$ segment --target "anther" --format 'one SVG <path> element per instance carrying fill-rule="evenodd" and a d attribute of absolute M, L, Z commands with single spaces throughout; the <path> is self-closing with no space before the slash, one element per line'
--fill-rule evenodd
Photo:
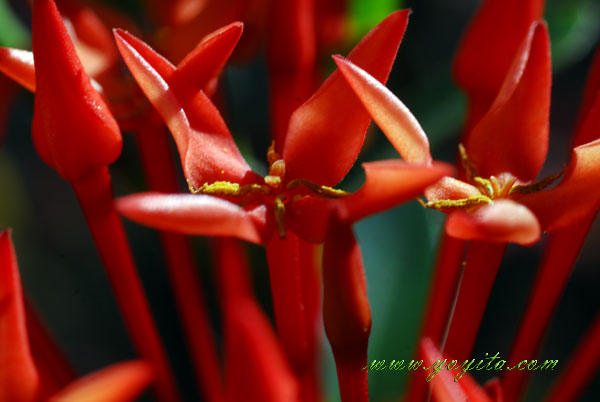
<path fill-rule="evenodd" d="M 285 209 L 285 205 L 284 203 L 285 199 L 285 195 L 278 195 L 274 201 L 274 210 L 275 220 L 277 227 L 279 235 L 282 239 L 286 237 L 285 227 L 284 223 Z"/>
<path fill-rule="evenodd" d="M 344 198 L 350 195 L 350 193 L 346 191 L 326 186 L 322 186 L 305 179 L 294 179 L 288 183 L 287 188 L 290 189 L 294 187 L 303 186 L 305 187 L 314 193 L 324 198 L 328 198 L 335 199 Z"/>

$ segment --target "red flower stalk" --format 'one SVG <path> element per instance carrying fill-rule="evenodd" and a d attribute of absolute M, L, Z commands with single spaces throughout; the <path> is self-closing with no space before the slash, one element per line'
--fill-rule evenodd
<path fill-rule="evenodd" d="M 0 236 L 0 346 L 0 400 L 15 402 L 38 402 L 42 400 L 40 385 L 40 377 L 29 345 L 26 324 L 26 316 L 16 257 L 8 231 L 1 231 Z M 153 370 L 149 364 L 141 361 L 132 361 L 118 364 L 76 381 L 47 400 L 55 402 L 66 402 L 86 400 L 98 402 L 128 402 L 136 398 L 151 381 L 153 376 Z"/>
<path fill-rule="evenodd" d="M 367 377 L 368 371 L 363 369 L 367 364 L 367 350 L 369 337 L 371 329 L 371 316 L 367 293 L 366 280 L 360 250 L 350 225 L 342 218 L 334 215 L 328 229 L 323 251 L 323 267 L 324 299 L 323 310 L 326 333 L 332 348 L 336 364 L 340 392 L 342 401 L 369 401 Z"/>
<path fill-rule="evenodd" d="M 551 316 L 557 305 L 562 294 L 595 216 L 596 210 L 592 210 L 589 216 L 585 217 L 581 222 L 550 234 L 544 249 L 544 255 L 540 265 L 526 310 L 524 314 L 509 357 L 509 361 L 519 361 L 527 357 L 534 356 L 538 351 L 543 335 L 548 327 Z M 573 140 L 573 145 L 578 146 L 599 138 L 600 120 L 600 48 L 596 52 L 589 75 Z M 503 386 L 507 396 L 517 400 L 527 383 L 527 376 L 520 372 L 516 372 L 502 378 Z"/>
<path fill-rule="evenodd" d="M 467 257 L 467 263 L 446 346 L 447 353 L 460 359 L 468 357 L 503 253 L 504 243 L 511 242 L 530 244 L 538 239 L 542 229 L 548 231 L 575 224 L 597 209 L 600 198 L 586 190 L 591 182 L 597 182 L 600 178 L 596 161 L 600 146 L 599 141 L 574 148 L 571 163 L 561 184 L 552 190 L 540 192 L 560 176 L 554 176 L 532 183 L 543 162 L 547 142 L 550 76 L 549 48 L 545 24 L 535 23 L 520 49 L 497 97 L 489 111 L 474 128 L 461 155 L 462 162 L 469 184 L 448 177 L 425 192 L 430 202 L 424 206 L 452 212 L 446 224 L 446 233 L 464 240 L 478 240 L 470 245 Z M 407 147 L 406 153 L 417 149 L 416 158 L 422 158 L 422 145 L 418 142 L 420 129 L 408 111 L 388 90 L 353 64 L 337 60 L 346 65 L 343 69 L 346 77 L 375 120 L 397 148 Z"/>
<path fill-rule="evenodd" d="M 254 297 L 248 273 L 248 267 L 242 247 L 238 240 L 229 238 L 215 239 L 215 273 L 217 277 L 225 334 L 226 376 L 225 400 L 233 402 L 242 400 L 255 401 L 289 402 L 301 400 L 299 383 L 293 374 L 282 348 Z"/>
<path fill-rule="evenodd" d="M 177 400 L 177 391 L 136 270 L 122 224 L 113 206 L 113 198 L 107 166 L 117 158 L 121 149 L 121 138 L 118 126 L 101 97 L 93 88 L 90 80 L 84 71 L 54 3 L 49 0 L 35 0 L 33 10 L 33 50 L 35 57 L 36 90 L 33 125 L 33 139 L 39 154 L 47 163 L 55 168 L 62 177 L 71 182 L 78 198 L 116 295 L 130 334 L 140 354 L 153 362 L 157 373 L 156 390 L 162 400 Z M 62 102 L 56 102 L 56 96 L 61 96 Z"/>
<path fill-rule="evenodd" d="M 437 164 L 405 164 L 395 161 L 364 164 L 367 178 L 362 189 L 353 195 L 332 188 L 346 173 L 355 160 L 361 147 L 369 120 L 368 115 L 337 72 L 328 79 L 312 98 L 298 108 L 291 116 L 284 144 L 271 147 L 268 154 L 269 174 L 263 178 L 252 172 L 237 149 L 219 113 L 203 92 L 182 87 L 173 78 L 176 74 L 166 61 L 139 40 L 121 31 L 116 31 L 117 42 L 124 58 L 137 81 L 170 128 L 178 147 L 185 175 L 193 195 L 134 195 L 121 200 L 118 206 L 124 215 L 138 222 L 165 230 L 207 235 L 233 236 L 249 241 L 266 244 L 277 325 L 284 346 L 295 372 L 301 379 L 314 370 L 314 325 L 308 312 L 313 311 L 314 295 L 318 293 L 306 275 L 314 276 L 314 271 L 303 265 L 313 261 L 314 248 L 307 243 L 323 241 L 330 212 L 338 208 L 345 209 L 348 223 L 390 207 L 417 194 L 421 188 L 438 179 L 448 168 Z M 394 13 L 372 31 L 348 56 L 381 80 L 386 80 L 407 21 L 408 11 Z M 337 145 L 338 152 L 331 154 L 330 148 Z"/>

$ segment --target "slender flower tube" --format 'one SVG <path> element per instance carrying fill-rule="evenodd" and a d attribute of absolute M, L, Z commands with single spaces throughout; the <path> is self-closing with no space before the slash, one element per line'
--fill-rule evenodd
<path fill-rule="evenodd" d="M 312 311 L 318 291 L 304 275 L 314 275 L 312 262 L 314 247 L 308 247 L 307 242 L 319 243 L 324 239 L 331 212 L 340 208 L 346 210 L 349 223 L 391 207 L 418 194 L 419 190 L 439 179 L 449 168 L 442 164 L 408 164 L 397 161 L 365 163 L 366 182 L 355 195 L 332 187 L 340 181 L 354 162 L 362 145 L 369 120 L 368 115 L 338 72 L 334 72 L 315 94 L 293 112 L 281 151 L 274 145 L 268 150 L 269 174 L 263 178 L 252 172 L 236 147 L 218 111 L 202 91 L 190 91 L 173 81 L 169 64 L 141 41 L 122 31 L 115 31 L 117 43 L 125 60 L 137 81 L 170 128 L 179 150 L 185 176 L 193 195 L 133 195 L 119 201 L 118 206 L 124 215 L 138 222 L 161 229 L 204 235 L 232 236 L 266 245 L 271 277 L 276 321 L 281 339 L 295 373 L 302 379 L 312 370 L 314 335 L 308 311 Z M 369 71 L 379 80 L 386 80 L 407 22 L 408 11 L 400 11 L 389 16 L 358 44 L 348 57 Z M 338 150 L 331 155 L 332 145 Z"/>
<path fill-rule="evenodd" d="M 122 224 L 113 206 L 113 198 L 107 165 L 113 162 L 120 153 L 122 140 L 118 126 L 101 97 L 93 87 L 78 58 L 54 2 L 50 0 L 35 0 L 33 7 L 33 50 L 35 57 L 36 91 L 32 132 L 35 146 L 42 159 L 72 184 L 89 226 L 125 319 L 128 330 L 139 353 L 153 362 L 157 374 L 156 391 L 163 401 L 178 399 L 174 381 L 140 282 L 136 270 Z M 61 96 L 62 102 L 56 102 L 56 96 Z"/>
<path fill-rule="evenodd" d="M 153 379 L 153 368 L 148 362 L 134 361 L 117 364 L 73 382 L 69 386 L 50 396 L 44 394 L 40 387 L 45 381 L 41 379 L 29 346 L 26 322 L 26 315 L 16 258 L 9 231 L 1 231 L 0 236 L 0 400 L 14 402 L 39 402 L 48 400 L 54 402 L 72 402 L 85 400 L 92 402 L 128 402 L 134 400 Z"/>
<path fill-rule="evenodd" d="M 226 379 L 225 400 L 233 402 L 241 400 L 257 401 L 290 402 L 305 400 L 300 398 L 300 384 L 293 374 L 282 348 L 263 313 L 260 309 L 253 293 L 249 276 L 247 263 L 242 246 L 237 239 L 223 238 L 215 240 L 215 266 L 225 331 Z"/>

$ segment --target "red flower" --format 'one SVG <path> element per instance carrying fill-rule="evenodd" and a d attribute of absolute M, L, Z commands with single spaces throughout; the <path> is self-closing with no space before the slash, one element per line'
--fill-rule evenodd
<path fill-rule="evenodd" d="M 429 201 L 426 206 L 451 213 L 446 224 L 447 233 L 460 239 L 496 242 L 513 242 L 527 245 L 539 240 L 541 230 L 553 230 L 570 225 L 590 214 L 600 203 L 600 194 L 588 191 L 590 184 L 600 182 L 600 165 L 595 162 L 600 152 L 600 142 L 597 141 L 574 148 L 571 163 L 560 185 L 549 191 L 541 192 L 561 175 L 551 176 L 532 183 L 544 163 L 548 139 L 548 117 L 550 101 L 550 65 L 549 42 L 545 23 L 535 23 L 530 29 L 491 108 L 474 128 L 461 152 L 461 160 L 467 181 L 446 177 L 424 193 Z M 419 161 L 429 157 L 422 130 L 407 108 L 388 90 L 357 66 L 338 57 L 337 62 L 357 95 L 396 148 L 409 161 Z"/>
<path fill-rule="evenodd" d="M 137 81 L 169 127 L 176 141 L 186 178 L 193 195 L 140 194 L 122 198 L 117 206 L 124 215 L 138 222 L 161 229 L 193 234 L 231 236 L 266 245 L 277 325 L 282 342 L 294 369 L 303 382 L 304 392 L 312 387 L 310 377 L 314 376 L 316 343 L 315 328 L 319 302 L 319 284 L 315 283 L 314 250 L 307 242 L 323 242 L 332 211 L 338 211 L 347 225 L 365 216 L 391 207 L 413 197 L 448 171 L 445 165 L 430 163 L 409 164 L 398 161 L 364 163 L 366 182 L 354 195 L 332 187 L 342 179 L 358 156 L 370 118 L 338 72 L 333 73 L 315 94 L 292 113 L 287 132 L 268 151 L 269 174 L 263 178 L 251 170 L 236 147 L 220 114 L 207 96 L 198 88 L 191 88 L 179 79 L 181 72 L 138 39 L 122 31 L 115 31 L 117 43 L 125 60 Z M 407 22 L 408 12 L 403 10 L 388 17 L 355 47 L 348 57 L 369 71 L 379 80 L 386 81 Z M 363 330 L 355 336 L 365 337 Z M 205 63 L 212 64 L 210 56 Z M 366 342 L 363 355 L 366 360 Z"/>
<path fill-rule="evenodd" d="M 0 236 L 0 345 L 4 345 L 0 350 L 0 400 L 15 402 L 31 402 L 45 400 L 66 402 L 86 400 L 101 402 L 124 402 L 134 400 L 149 384 L 154 376 L 151 365 L 142 361 L 135 361 L 120 363 L 78 380 L 51 397 L 40 395 L 40 378 L 30 349 L 25 321 L 25 310 L 16 257 L 8 231 L 1 231 Z"/>

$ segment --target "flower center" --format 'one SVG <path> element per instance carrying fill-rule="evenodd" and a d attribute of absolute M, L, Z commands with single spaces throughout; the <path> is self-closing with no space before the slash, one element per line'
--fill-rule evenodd
<path fill-rule="evenodd" d="M 564 174 L 565 168 L 558 174 L 548 176 L 534 182 L 527 184 L 520 184 L 517 178 L 508 172 L 486 178 L 479 176 L 474 164 L 469 158 L 463 145 L 459 143 L 459 150 L 462 166 L 465 172 L 468 183 L 477 188 L 480 194 L 460 199 L 441 199 L 427 202 L 417 199 L 421 205 L 425 207 L 439 210 L 458 209 L 463 209 L 472 210 L 484 204 L 491 204 L 495 200 L 501 198 L 509 198 L 514 194 L 527 194 L 541 191 L 553 184 L 558 179 Z"/>
<path fill-rule="evenodd" d="M 265 203 L 272 202 L 274 216 L 280 238 L 285 238 L 285 231 L 284 220 L 286 204 L 303 195 L 308 195 L 320 198 L 336 199 L 347 197 L 350 193 L 343 190 L 317 184 L 311 181 L 303 179 L 294 179 L 285 183 L 285 162 L 275 150 L 274 141 L 267 151 L 267 160 L 269 164 L 269 173 L 264 178 L 264 184 L 255 183 L 243 185 L 226 181 L 218 181 L 211 183 L 205 183 L 199 188 L 188 187 L 193 194 L 204 194 L 229 198 L 235 198 L 238 203 L 243 205 L 258 200 Z"/>

